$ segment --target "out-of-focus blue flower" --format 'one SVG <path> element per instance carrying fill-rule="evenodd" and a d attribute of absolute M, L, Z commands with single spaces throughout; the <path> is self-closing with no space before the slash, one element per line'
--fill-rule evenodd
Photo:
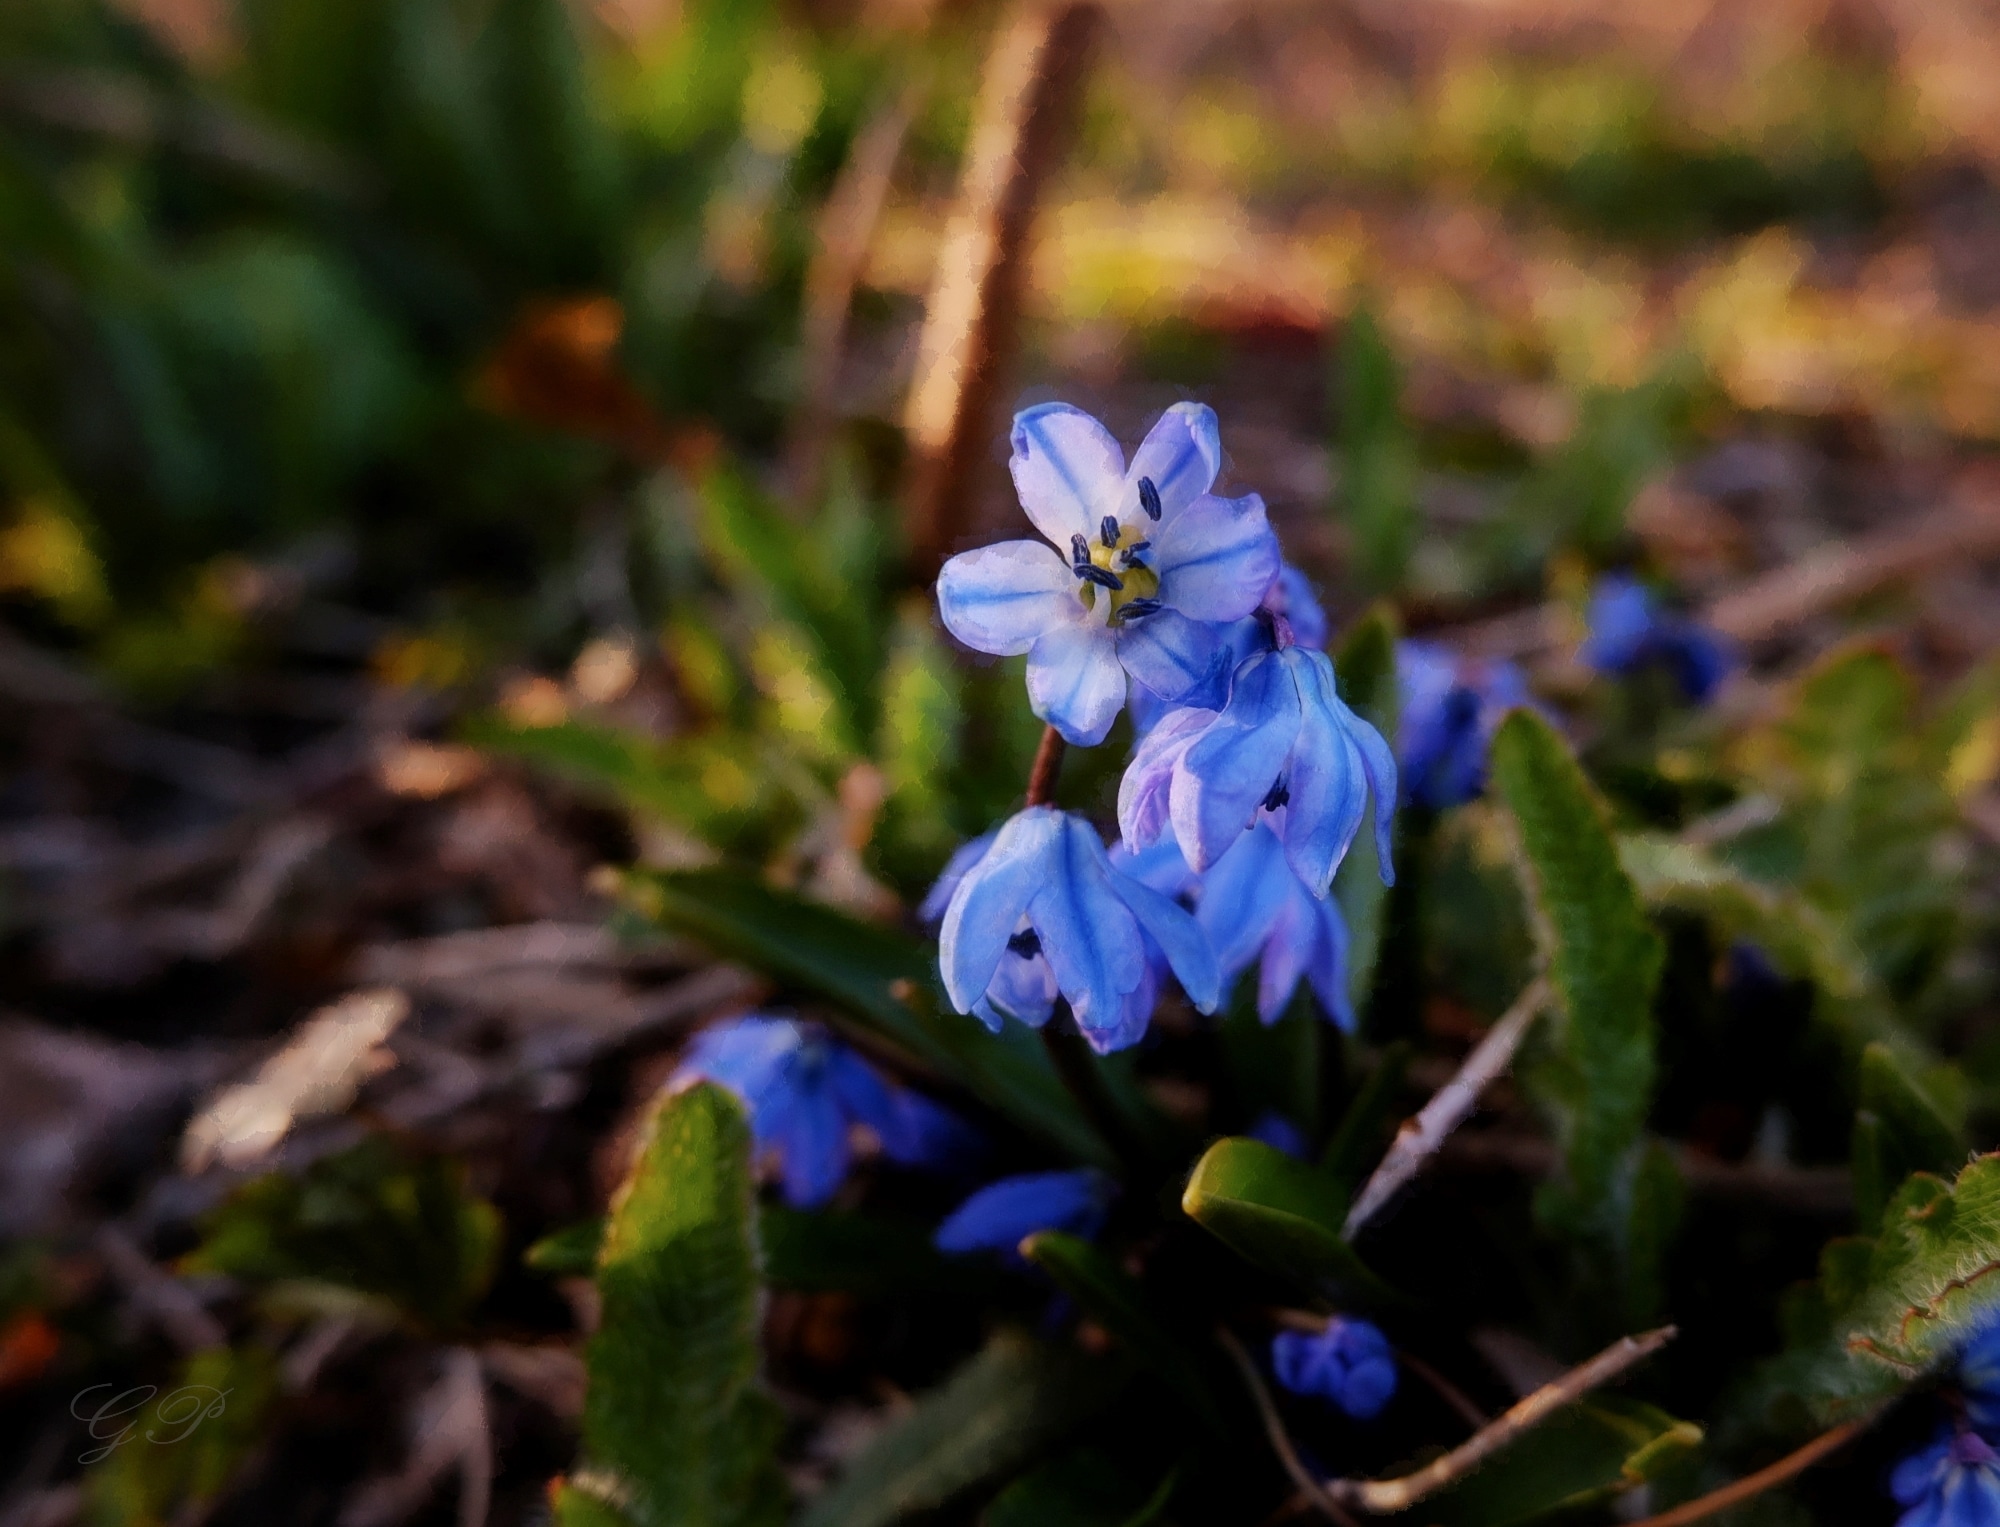
<path fill-rule="evenodd" d="M 1381 1330 L 1365 1320 L 1335 1316 L 1321 1333 L 1283 1331 L 1272 1342 L 1272 1366 L 1279 1383 L 1293 1393 L 1325 1398 L 1355 1419 L 1367 1420 L 1379 1414 L 1396 1391 L 1397 1375 L 1393 1352 Z"/>
<path fill-rule="evenodd" d="M 1699 705 L 1713 693 L 1734 665 L 1734 654 L 1724 638 L 1693 620 L 1664 610 L 1650 590 L 1629 575 L 1615 574 L 1601 578 L 1592 596 L 1587 613 L 1588 634 L 1579 654 L 1583 662 L 1600 673 L 1623 675 L 1654 665 L 1666 667 L 1687 699 Z"/>
<path fill-rule="evenodd" d="M 1306 980 L 1327 1016 L 1351 1033 L 1355 1020 L 1348 990 L 1348 932 L 1338 904 L 1332 896 L 1316 897 L 1294 872 L 1269 821 L 1260 821 L 1243 833 L 1202 878 L 1195 916 L 1213 946 L 1225 989 L 1254 962 L 1259 962 L 1258 1015 L 1267 1026 L 1280 1017 L 1301 980 Z"/>
<path fill-rule="evenodd" d="M 1119 819 L 1124 841 L 1134 851 L 1150 846 L 1170 827 L 1191 867 L 1204 871 L 1215 864 L 1265 812 L 1296 875 L 1316 897 L 1324 897 L 1373 796 L 1375 833 L 1383 879 L 1391 881 L 1391 830 L 1397 790 L 1396 761 L 1378 732 L 1340 700 L 1332 664 L 1324 653 L 1292 645 L 1256 654 L 1237 671 L 1228 705 L 1220 713 L 1193 708 L 1168 715 L 1141 743 L 1120 785 Z"/>
<path fill-rule="evenodd" d="M 816 1207 L 828 1200 L 846 1177 L 851 1158 L 850 1129 L 858 1123 L 874 1131 L 886 1156 L 900 1164 L 947 1169 L 960 1167 L 979 1152 L 979 1138 L 963 1123 L 930 1100 L 887 1083 L 854 1051 L 830 1037 L 820 1026 L 791 1019 L 752 1015 L 720 1023 L 698 1036 L 674 1075 L 674 1083 L 705 1078 L 737 1094 L 746 1104 L 758 1153 L 776 1157 L 785 1198 L 796 1207 Z"/>
<path fill-rule="evenodd" d="M 1308 1143 L 1303 1131 L 1289 1118 L 1273 1110 L 1267 1110 L 1257 1118 L 1248 1131 L 1249 1136 L 1295 1159 L 1303 1160 L 1307 1155 Z"/>
<path fill-rule="evenodd" d="M 1081 1032 L 1100 1054 L 1126 1047 L 1141 1038 L 1152 1013 L 1161 963 L 1171 970 L 1198 1009 L 1212 1012 L 1220 995 L 1214 953 L 1192 916 L 1171 898 L 1114 867 L 1094 828 L 1080 817 L 1040 805 L 1020 812 L 1002 826 L 985 854 L 964 871 L 948 899 L 940 935 L 940 966 L 946 990 L 956 1010 L 977 1016 L 997 1032 L 1005 1016 L 1039 1027 L 1047 1019 L 1058 995 L 1067 1000 Z"/>
<path fill-rule="evenodd" d="M 940 1249 L 953 1254 L 994 1249 L 1014 1256 L 1021 1240 L 1040 1231 L 1057 1230 L 1088 1239 L 1097 1235 L 1116 1189 L 1112 1181 L 1101 1172 L 1087 1168 L 1018 1175 L 1002 1179 L 972 1194 L 941 1225 L 933 1238 Z"/>
<path fill-rule="evenodd" d="M 2000 1527 L 2000 1454 L 1974 1431 L 1960 1430 L 1946 1433 L 1928 1447 L 1904 1459 L 1891 1475 L 1890 1490 L 1897 1503 L 1906 1508 L 1896 1527 Z"/>
<path fill-rule="evenodd" d="M 965 645 L 994 655 L 1028 655 L 1027 681 L 1032 709 L 1073 744 L 1094 745 L 1103 739 L 1126 700 L 1128 675 L 1163 698 L 1220 705 L 1228 683 L 1224 626 L 1252 613 L 1279 571 L 1279 550 L 1259 496 L 1226 501 L 1209 493 L 1220 464 L 1219 431 L 1212 409 L 1184 402 L 1167 409 L 1127 465 L 1116 442 L 1097 420 L 1066 404 L 1048 404 L 1025 410 L 1014 418 L 1012 471 L 1023 509 L 1049 543 L 1021 540 L 989 546 L 951 558 L 940 573 L 936 595 L 945 626 Z"/>
<path fill-rule="evenodd" d="M 1512 662 L 1463 660 L 1430 642 L 1404 641 L 1397 646 L 1400 711 L 1398 749 L 1406 800 L 1437 811 L 1475 798 L 1484 790 L 1488 747 L 1508 710 L 1533 703 L 1524 676 Z"/>
<path fill-rule="evenodd" d="M 1973 1424 L 1989 1435 L 2000 1435 L 2000 1317 L 1989 1321 L 1969 1339 L 1959 1359 L 1958 1378 L 1965 1399 L 1967 1415 Z"/>

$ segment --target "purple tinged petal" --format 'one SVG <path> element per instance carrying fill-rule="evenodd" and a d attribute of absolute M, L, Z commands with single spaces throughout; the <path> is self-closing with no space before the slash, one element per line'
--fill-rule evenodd
<path fill-rule="evenodd" d="M 1349 935 L 1338 901 L 1330 898 L 1313 901 L 1307 911 L 1315 926 L 1305 976 L 1323 1010 L 1345 1032 L 1355 1032 L 1356 1019 L 1349 987 L 1348 947 Z"/>
<path fill-rule="evenodd" d="M 948 904 L 940 934 L 940 969 L 947 992 L 956 1010 L 969 1013 L 986 994 L 1003 957 L 1011 957 L 1006 945 L 1044 880 L 1049 853 L 1064 825 L 1062 814 L 1044 806 L 1021 811 L 1000 829 L 986 857 L 962 880 Z"/>
<path fill-rule="evenodd" d="M 1323 897 L 1329 893 L 1332 876 L 1345 856 L 1367 808 L 1367 783 L 1361 757 L 1342 718 L 1361 724 L 1334 696 L 1331 663 L 1323 654 L 1293 648 L 1277 655 L 1297 684 L 1303 713 L 1287 781 L 1289 797 L 1283 834 L 1287 860 L 1313 895 Z"/>
<path fill-rule="evenodd" d="M 1120 782 L 1117 811 L 1122 839 L 1127 850 L 1136 854 L 1156 842 L 1169 825 L 1170 796 L 1175 770 L 1182 756 L 1217 718 L 1218 712 L 1195 708 L 1170 712 L 1142 738 Z"/>
<path fill-rule="evenodd" d="M 1328 618 L 1309 581 L 1299 569 L 1284 563 L 1263 602 L 1275 612 L 1286 616 L 1291 626 L 1294 640 L 1298 645 L 1318 650 L 1325 650 L 1330 628 Z"/>
<path fill-rule="evenodd" d="M 1228 678 L 1222 634 L 1216 626 L 1189 618 L 1174 608 L 1166 608 L 1140 621 L 1118 625 L 1115 635 L 1118 657 L 1130 675 L 1163 700 L 1193 705 L 1213 700 L 1218 707 L 1226 696 Z"/>
<path fill-rule="evenodd" d="M 1104 740 L 1125 700 L 1126 674 L 1117 657 L 1115 637 L 1109 628 L 1094 623 L 1053 628 L 1036 641 L 1029 653 L 1027 684 L 1032 712 L 1053 726 L 1073 745 L 1094 746 Z"/>
<path fill-rule="evenodd" d="M 1137 503 L 1139 479 L 1150 478 L 1160 496 L 1162 528 L 1172 523 L 1185 508 L 1210 491 L 1222 463 L 1218 421 L 1213 410 L 1204 404 L 1181 402 L 1166 409 L 1135 453 L 1125 475 L 1125 494 L 1115 511 L 1129 522 L 1133 516 L 1122 512 Z"/>
<path fill-rule="evenodd" d="M 1060 989 L 1081 1029 L 1116 1027 L 1121 1014 L 1121 999 L 1138 985 L 1146 965 L 1138 925 L 1112 886 L 1109 863 L 1093 828 L 1080 818 L 1064 817 L 1060 850 L 1042 860 L 1044 881 L 1028 911 Z"/>
<path fill-rule="evenodd" d="M 1175 833 L 1192 867 L 1206 871 L 1248 826 L 1281 773 L 1298 737 L 1301 720 L 1299 691 L 1283 664 L 1273 661 L 1274 653 L 1254 658 L 1237 672 L 1228 708 L 1189 746 L 1175 767 L 1169 810 Z"/>
<path fill-rule="evenodd" d="M 895 1092 L 860 1055 L 844 1046 L 831 1045 L 823 1061 L 822 1087 L 852 1121 L 867 1125 L 882 1140 L 885 1151 L 894 1156 L 903 1120 Z"/>
<path fill-rule="evenodd" d="M 1023 410 L 1013 418 L 1011 471 L 1022 507 L 1037 529 L 1059 548 L 1066 548 L 1073 534 L 1095 535 L 1101 516 L 1121 513 L 1126 463 L 1118 443 L 1096 419 L 1068 404 L 1050 403 Z"/>
<path fill-rule="evenodd" d="M 986 1143 L 979 1133 L 951 1112 L 918 1093 L 900 1089 L 895 1093 L 896 1123 L 892 1131 L 880 1131 L 885 1155 L 902 1165 L 924 1167 L 943 1172 L 959 1172 L 976 1162 L 986 1152 Z"/>
<path fill-rule="evenodd" d="M 1177 898 L 1188 896 L 1198 888 L 1198 878 L 1187 865 L 1177 842 L 1169 835 L 1135 854 L 1121 843 L 1114 843 L 1108 852 L 1115 870 L 1167 896 Z"/>
<path fill-rule="evenodd" d="M 1013 1253 L 1022 1239 L 1040 1231 L 1059 1230 L 1089 1238 L 1099 1229 L 1114 1190 L 1110 1180 L 1099 1172 L 1087 1169 L 1026 1174 L 1001 1179 L 971 1195 L 941 1224 L 933 1240 L 940 1249 L 954 1254 L 988 1249 Z"/>
<path fill-rule="evenodd" d="M 1267 1110 L 1258 1117 L 1247 1132 L 1249 1136 L 1295 1159 L 1306 1159 L 1308 1143 L 1304 1134 L 1290 1119 L 1275 1111 Z"/>
<path fill-rule="evenodd" d="M 941 873 L 917 909 L 918 920 L 926 925 L 936 924 L 942 919 L 951 898 L 961 880 L 983 859 L 997 834 L 997 829 L 970 840 L 954 851 Z"/>
<path fill-rule="evenodd" d="M 1114 874 L 1116 891 L 1158 947 L 1192 1003 L 1203 1013 L 1213 1012 L 1220 1001 L 1221 979 L 1216 956 L 1208 937 L 1194 917 L 1172 899 L 1133 877 Z"/>
<path fill-rule="evenodd" d="M 1269 526 L 1262 498 L 1253 494 L 1233 501 L 1207 496 L 1197 500 L 1154 538 L 1153 561 L 1161 577 L 1160 594 L 1163 603 L 1197 620 L 1228 623 L 1252 614 L 1280 570 L 1281 558 L 1277 541 Z"/>
<path fill-rule="evenodd" d="M 1028 652 L 1046 632 L 1079 626 L 1089 616 L 1077 596 L 1074 577 L 1066 560 L 1049 547 L 1037 542 L 1017 539 L 956 555 L 946 562 L 937 579 L 937 599 L 941 617 L 949 632 L 967 647 L 993 655 L 1012 656 Z"/>

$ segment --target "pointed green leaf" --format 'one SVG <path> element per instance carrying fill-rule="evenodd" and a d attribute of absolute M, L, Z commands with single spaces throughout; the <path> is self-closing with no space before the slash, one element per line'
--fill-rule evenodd
<path fill-rule="evenodd" d="M 717 870 L 634 876 L 635 900 L 648 915 L 790 985 L 813 991 L 841 1006 L 857 1023 L 1075 1158 L 1105 1166 L 1114 1164 L 1104 1144 L 1077 1111 L 1032 1032 L 1016 1024 L 993 1036 L 978 1020 L 944 1011 L 935 1000 L 935 955 L 929 947 L 903 935 L 778 891 L 740 874 Z"/>
<path fill-rule="evenodd" d="M 882 1527 L 916 1513 L 937 1508 L 973 1488 L 1018 1469 L 1087 1420 L 1113 1397 L 1119 1378 L 1117 1366 L 1091 1360 L 1072 1348 L 1050 1345 L 1010 1332 L 997 1336 L 938 1389 L 926 1394 L 851 1459 L 843 1476 L 805 1510 L 796 1527 Z"/>
<path fill-rule="evenodd" d="M 1232 1136 L 1213 1143 L 1197 1163 L 1182 1198 L 1183 1211 L 1246 1259 L 1303 1285 L 1363 1303 L 1392 1304 L 1408 1302 L 1371 1272 L 1340 1235 L 1348 1204 L 1341 1186 L 1329 1175 L 1254 1139 Z"/>
<path fill-rule="evenodd" d="M 611 1208 L 597 1264 L 602 1320 L 587 1349 L 589 1383 L 582 1429 L 584 1461 L 558 1495 L 557 1518 L 566 1525 L 601 1522 L 608 1502 L 634 1527 L 751 1527 L 783 1521 L 787 1491 L 774 1455 L 783 1417 L 758 1385 L 760 1281 L 750 1132 L 741 1108 L 729 1092 L 704 1082 L 667 1099 L 654 1116 L 648 1138 Z"/>
<path fill-rule="evenodd" d="M 1165 1327 L 1139 1283 L 1090 1243 L 1062 1232 L 1048 1231 L 1029 1237 L 1020 1248 L 1026 1258 L 1041 1268 L 1125 1349 L 1136 1364 L 1166 1382 L 1205 1424 L 1219 1429 L 1223 1422 L 1211 1396 L 1213 1389 L 1194 1353 Z"/>
<path fill-rule="evenodd" d="M 1418 1513 L 1429 1527 L 1512 1527 L 1603 1502 L 1643 1484 L 1702 1444 L 1704 1429 L 1649 1406 L 1610 1395 L 1569 1407 L 1546 1420 L 1463 1481 L 1423 1505 Z"/>
<path fill-rule="evenodd" d="M 1545 1058 L 1529 1072 L 1529 1082 L 1552 1117 L 1564 1152 L 1567 1182 L 1554 1206 L 1560 1217 L 1615 1235 L 1624 1222 L 1632 1159 L 1651 1100 L 1655 1063 L 1652 999 L 1662 962 L 1662 943 L 1648 923 L 1631 881 L 1622 868 L 1605 811 L 1565 745 L 1541 717 L 1524 710 L 1509 715 L 1493 741 L 1492 785 L 1515 821 L 1526 888 L 1537 915 L 1537 931 L 1560 1008 Z"/>

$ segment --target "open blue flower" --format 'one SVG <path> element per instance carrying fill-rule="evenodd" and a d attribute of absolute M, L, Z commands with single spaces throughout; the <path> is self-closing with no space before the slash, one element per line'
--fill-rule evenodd
<path fill-rule="evenodd" d="M 1169 897 L 1116 869 L 1087 820 L 1039 805 L 1020 812 L 1003 825 L 984 854 L 963 872 L 948 899 L 940 935 L 940 966 L 946 990 L 956 1010 L 977 1016 L 997 1031 L 1005 1016 L 1036 1026 L 1047 1020 L 1058 996 L 1067 999 L 1081 1032 L 1100 1053 L 1126 1047 L 1142 1037 L 1156 996 L 1159 964 L 1169 967 L 1197 1008 L 1213 1011 L 1220 983 L 1213 953 L 1192 916 Z"/>
<path fill-rule="evenodd" d="M 717 1024 L 697 1037 L 675 1074 L 674 1083 L 704 1078 L 737 1094 L 746 1105 L 758 1154 L 776 1158 L 784 1195 L 794 1207 L 816 1207 L 829 1199 L 845 1179 L 851 1160 L 850 1131 L 855 1124 L 866 1125 L 879 1139 L 884 1155 L 902 1164 L 947 1169 L 961 1166 L 979 1150 L 977 1136 L 956 1117 L 924 1097 L 889 1084 L 854 1051 L 830 1037 L 819 1025 L 753 1014 Z"/>
<path fill-rule="evenodd" d="M 1930 1446 L 1904 1459 L 1891 1474 L 1890 1490 L 1897 1503 L 1906 1508 L 1896 1527 L 2000 1527 L 2000 1454 L 1973 1430 L 1958 1430 L 1945 1433 Z"/>
<path fill-rule="evenodd" d="M 1164 699 L 1221 701 L 1229 678 L 1222 626 L 1251 614 L 1280 568 L 1279 550 L 1259 497 L 1225 500 L 1209 493 L 1220 464 L 1219 430 L 1212 409 L 1184 402 L 1167 409 L 1127 465 L 1117 443 L 1097 420 L 1066 404 L 1048 404 L 1025 410 L 1014 418 L 1012 471 L 1023 509 L 1048 542 L 1009 541 L 955 556 L 942 568 L 936 590 L 943 623 L 965 645 L 994 655 L 1028 655 L 1027 682 L 1032 709 L 1072 743 L 1095 746 L 1106 735 L 1127 697 L 1127 674 Z"/>
<path fill-rule="evenodd" d="M 1600 673 L 1626 675 L 1654 665 L 1666 668 L 1688 700 L 1698 704 L 1709 698 L 1734 665 L 1734 654 L 1724 638 L 1693 620 L 1664 610 L 1650 590 L 1628 575 L 1616 574 L 1601 579 L 1594 591 L 1587 612 L 1588 635 L 1579 654 L 1584 663 Z"/>
<path fill-rule="evenodd" d="M 1237 671 L 1227 706 L 1220 713 L 1192 708 L 1170 714 L 1140 743 L 1120 785 L 1119 823 L 1127 846 L 1135 851 L 1155 843 L 1169 825 L 1191 867 L 1206 872 L 1265 812 L 1293 870 L 1315 897 L 1324 897 L 1373 796 L 1375 834 L 1384 881 L 1392 879 L 1391 830 L 1397 792 L 1395 759 L 1378 732 L 1340 699 L 1332 664 L 1324 653 L 1293 645 L 1257 653 Z"/>
<path fill-rule="evenodd" d="M 940 1225 L 933 1240 L 940 1249 L 953 1254 L 993 1249 L 1014 1256 L 1022 1239 L 1041 1231 L 1058 1230 L 1087 1239 L 1097 1235 L 1116 1188 L 1103 1173 L 1087 1168 L 1017 1175 L 1001 1179 L 972 1194 Z"/>
<path fill-rule="evenodd" d="M 1383 1332 L 1365 1320 L 1335 1316 L 1321 1332 L 1283 1331 L 1272 1341 L 1272 1364 L 1278 1382 L 1293 1393 L 1325 1398 L 1355 1419 L 1367 1420 L 1379 1414 L 1397 1389 L 1397 1375 L 1393 1352 Z"/>
<path fill-rule="evenodd" d="M 1344 1030 L 1353 1031 L 1355 1020 L 1348 989 L 1348 931 L 1336 899 L 1316 896 L 1295 874 L 1268 818 L 1242 835 L 1202 877 L 1195 917 L 1213 946 L 1225 989 L 1254 962 L 1259 964 L 1257 1007 L 1262 1023 L 1272 1024 L 1282 1015 L 1301 979 L 1308 984 L 1324 1012 Z"/>
<path fill-rule="evenodd" d="M 1398 750 L 1407 800 L 1416 805 L 1439 811 L 1477 797 L 1484 790 L 1488 751 L 1494 734 L 1509 709 L 1533 703 L 1521 670 L 1510 662 L 1463 660 L 1431 642 L 1405 641 L 1398 645 L 1400 712 Z"/>

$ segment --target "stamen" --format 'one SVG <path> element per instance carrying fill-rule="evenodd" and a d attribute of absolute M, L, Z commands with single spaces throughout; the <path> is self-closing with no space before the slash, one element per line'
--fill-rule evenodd
<path fill-rule="evenodd" d="M 1087 539 L 1080 533 L 1072 535 L 1072 565 L 1080 574 L 1082 569 L 1090 565 L 1091 559 Z"/>
<path fill-rule="evenodd" d="M 1115 574 L 1106 569 L 1085 562 L 1073 565 L 1072 571 L 1075 576 L 1098 586 L 1117 592 L 1124 590 L 1124 582 Z"/>
<path fill-rule="evenodd" d="M 1274 812 L 1284 806 L 1289 801 L 1289 791 L 1283 780 L 1279 779 L 1273 783 L 1262 804 L 1264 811 Z"/>
<path fill-rule="evenodd" d="M 1032 927 L 1018 931 L 1007 940 L 1007 947 L 1011 952 L 1024 959 L 1030 959 L 1041 953 L 1041 945 L 1038 935 Z"/>
<path fill-rule="evenodd" d="M 1158 598 L 1132 598 L 1113 612 L 1113 618 L 1128 622 L 1140 619 L 1159 612 L 1163 605 Z"/>
<path fill-rule="evenodd" d="M 1104 515 L 1101 520 L 1099 530 L 1099 538 L 1103 546 L 1108 549 L 1116 548 L 1120 534 L 1120 528 L 1117 519 L 1110 515 Z"/>
<path fill-rule="evenodd" d="M 1140 540 L 1125 548 L 1121 554 L 1121 563 L 1128 568 L 1142 565 L 1142 554 L 1150 549 L 1150 540 Z"/>
<path fill-rule="evenodd" d="M 1156 521 L 1161 520 L 1163 509 L 1158 489 L 1150 477 L 1141 477 L 1137 485 L 1139 498 L 1142 509 L 1151 520 Z"/>

